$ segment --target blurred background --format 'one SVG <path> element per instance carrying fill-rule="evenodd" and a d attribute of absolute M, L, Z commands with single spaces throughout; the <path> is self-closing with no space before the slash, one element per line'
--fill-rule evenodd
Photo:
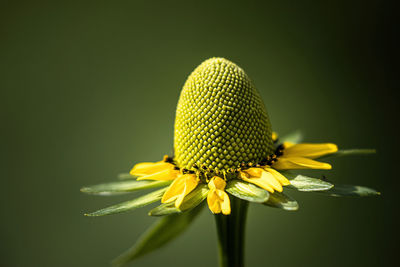
<path fill-rule="evenodd" d="M 0 9 L 1 175 L 0 266 L 108 266 L 111 260 L 133 244 L 140 235 L 155 219 L 146 215 L 149 207 L 125 214 L 94 218 L 83 217 L 83 213 L 117 203 L 133 196 L 103 197 L 84 195 L 78 191 L 82 186 L 117 180 L 117 174 L 129 171 L 133 164 L 143 161 L 156 161 L 172 151 L 174 113 L 180 91 L 186 78 L 196 66 L 209 57 L 220 56 L 232 60 L 243 68 L 255 83 L 267 106 L 274 130 L 282 135 L 298 129 L 304 130 L 308 142 L 335 142 L 342 148 L 377 148 L 378 154 L 371 156 L 338 158 L 332 162 L 335 169 L 325 174 L 334 182 L 370 186 L 382 192 L 379 198 L 332 198 L 313 194 L 290 192 L 300 205 L 299 212 L 288 212 L 251 204 L 247 227 L 246 266 L 386 266 L 396 255 L 394 244 L 396 223 L 393 214 L 397 211 L 395 191 L 397 176 L 394 170 L 398 155 L 394 125 L 398 123 L 398 107 L 392 92 L 399 86 L 393 67 L 390 36 L 394 36 L 393 7 L 388 1 L 122 1 L 2 1 Z M 211 214 L 204 211 L 190 229 L 168 246 L 137 261 L 133 266 L 217 266 L 216 232 Z"/>

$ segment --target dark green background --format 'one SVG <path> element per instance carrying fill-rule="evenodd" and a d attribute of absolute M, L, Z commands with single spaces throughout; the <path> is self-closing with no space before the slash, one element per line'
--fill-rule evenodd
<path fill-rule="evenodd" d="M 111 259 L 130 246 L 154 219 L 146 215 L 148 208 L 125 214 L 96 218 L 83 217 L 83 213 L 113 204 L 130 196 L 110 198 L 85 195 L 79 192 L 80 186 L 111 181 L 121 172 L 127 172 L 135 162 L 158 160 L 172 149 L 174 113 L 180 90 L 188 74 L 205 59 L 214 56 L 226 57 L 244 68 L 259 90 L 268 109 L 274 129 L 282 134 L 298 129 L 304 130 L 308 142 L 332 141 L 344 148 L 378 148 L 375 156 L 339 158 L 333 162 L 335 169 L 327 174 L 335 182 L 372 186 L 384 194 L 378 198 L 350 199 L 329 198 L 314 194 L 292 193 L 301 205 L 300 211 L 291 213 L 255 205 L 251 205 L 247 229 L 247 266 L 386 266 L 395 252 L 393 247 L 395 222 L 392 214 L 396 211 L 394 166 L 397 158 L 394 124 L 398 122 L 392 90 L 394 86 L 390 65 L 391 5 L 384 1 L 320 1 L 315 3 L 300 1 L 243 1 L 239 2 L 203 1 L 142 1 L 76 2 L 2 1 L 0 8 L 1 174 L 0 266 L 107 266 Z M 163 249 L 139 260 L 135 266 L 217 266 L 216 239 L 213 218 L 209 212 L 204 212 L 185 234 Z"/>

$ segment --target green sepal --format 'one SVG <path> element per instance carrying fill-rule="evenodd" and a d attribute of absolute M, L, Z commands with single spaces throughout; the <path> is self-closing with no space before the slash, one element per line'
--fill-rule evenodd
<path fill-rule="evenodd" d="M 332 189 L 325 191 L 321 191 L 317 193 L 319 193 L 330 196 L 337 197 L 356 197 L 375 196 L 380 195 L 380 192 L 379 192 L 374 189 L 362 186 L 353 185 L 337 184 L 339 185 L 335 185 Z"/>
<path fill-rule="evenodd" d="M 288 142 L 296 144 L 302 142 L 303 138 L 304 138 L 303 134 L 301 130 L 297 130 L 295 131 L 280 138 L 279 137 L 278 143 L 281 143 Z"/>
<path fill-rule="evenodd" d="M 125 212 L 134 210 L 135 209 L 145 206 L 154 202 L 161 200 L 162 197 L 167 188 L 168 187 L 166 187 L 150 193 L 142 196 L 135 199 L 124 202 L 108 207 L 105 208 L 92 213 L 86 214 L 84 215 L 87 216 L 101 216 L 108 215 Z"/>
<path fill-rule="evenodd" d="M 299 191 L 309 192 L 318 191 L 323 191 L 328 190 L 334 187 L 334 185 L 326 181 L 321 180 L 316 178 L 309 177 L 304 175 L 297 174 L 293 174 L 287 172 L 282 174 L 289 179 L 291 184 L 286 187 L 290 188 L 295 189 Z"/>
<path fill-rule="evenodd" d="M 254 185 L 253 184 L 242 181 L 235 179 L 231 179 L 227 184 L 225 191 L 236 197 L 247 201 L 259 203 L 263 203 L 267 201 L 269 197 L 269 192 Z"/>
<path fill-rule="evenodd" d="M 373 149 L 341 149 L 343 150 L 338 150 L 337 152 L 320 157 L 319 159 L 328 158 L 340 157 L 344 156 L 359 155 L 366 155 L 375 154 L 377 150 Z"/>
<path fill-rule="evenodd" d="M 175 214 L 163 217 L 153 224 L 139 239 L 134 246 L 118 257 L 113 261 L 113 267 L 121 266 L 140 257 L 153 251 L 161 247 L 171 241 L 185 231 L 191 223 L 201 211 L 204 205 L 199 205 L 194 209 L 190 211 L 183 213 L 179 214 Z"/>
<path fill-rule="evenodd" d="M 125 180 L 127 181 L 122 181 L 100 184 L 81 188 L 81 192 L 90 194 L 103 195 L 114 195 L 136 191 L 138 190 L 154 188 L 168 185 L 173 181 L 154 181 L 144 180 L 140 181 L 134 180 Z"/>
<path fill-rule="evenodd" d="M 207 185 L 205 184 L 199 184 L 196 188 L 185 197 L 179 209 L 175 207 L 175 202 L 173 201 L 169 201 L 171 202 L 164 203 L 151 210 L 149 213 L 150 216 L 161 216 L 184 212 L 194 208 L 200 204 L 207 196 L 209 189 Z"/>
<path fill-rule="evenodd" d="M 298 210 L 299 206 L 296 200 L 295 200 L 288 196 L 283 193 L 282 193 L 275 191 L 274 193 L 270 194 L 270 196 L 267 202 L 263 203 L 265 205 L 286 210 L 289 211 L 294 211 Z"/>

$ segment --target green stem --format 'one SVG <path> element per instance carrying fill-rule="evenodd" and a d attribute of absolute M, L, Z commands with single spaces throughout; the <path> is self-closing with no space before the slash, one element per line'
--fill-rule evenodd
<path fill-rule="evenodd" d="M 215 219 L 217 228 L 219 245 L 220 267 L 244 267 L 244 255 L 245 225 L 247 214 L 248 202 L 235 197 L 231 197 L 231 214 L 227 215 L 219 214 L 215 215 Z"/>

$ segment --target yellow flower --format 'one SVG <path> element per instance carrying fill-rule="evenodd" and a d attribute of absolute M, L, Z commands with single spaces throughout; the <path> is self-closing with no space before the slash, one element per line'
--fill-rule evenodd
<path fill-rule="evenodd" d="M 157 202 L 162 202 L 148 213 L 152 216 L 166 216 L 148 232 L 139 245 L 117 260 L 118 264 L 126 263 L 164 244 L 185 229 L 202 208 L 202 203 L 207 203 L 210 211 L 215 215 L 220 240 L 223 253 L 239 255 L 233 258 L 238 262 L 226 262 L 224 266 L 241 266 L 241 237 L 234 238 L 230 236 L 242 235 L 248 202 L 253 202 L 290 211 L 298 210 L 298 203 L 286 194 L 286 188 L 309 192 L 321 192 L 331 196 L 351 195 L 362 196 L 379 194 L 374 190 L 363 187 L 335 186 L 329 182 L 287 171 L 299 169 L 315 169 L 328 170 L 333 167 L 328 163 L 315 160 L 330 154 L 342 155 L 372 152 L 359 150 L 339 151 L 336 145 L 331 143 L 315 144 L 299 143 L 299 137 L 284 139 L 280 144 L 278 134 L 273 132 L 266 109 L 258 92 L 245 72 L 234 63 L 222 58 L 211 58 L 200 65 L 191 73 L 182 89 L 177 106 L 174 131 L 174 156 L 165 156 L 163 160 L 156 162 L 145 162 L 134 165 L 129 174 L 123 176 L 126 180 L 83 188 L 82 192 L 105 195 L 133 192 L 144 189 L 161 188 L 134 199 L 108 207 L 86 215 L 91 216 L 101 216 L 129 211 Z"/>

